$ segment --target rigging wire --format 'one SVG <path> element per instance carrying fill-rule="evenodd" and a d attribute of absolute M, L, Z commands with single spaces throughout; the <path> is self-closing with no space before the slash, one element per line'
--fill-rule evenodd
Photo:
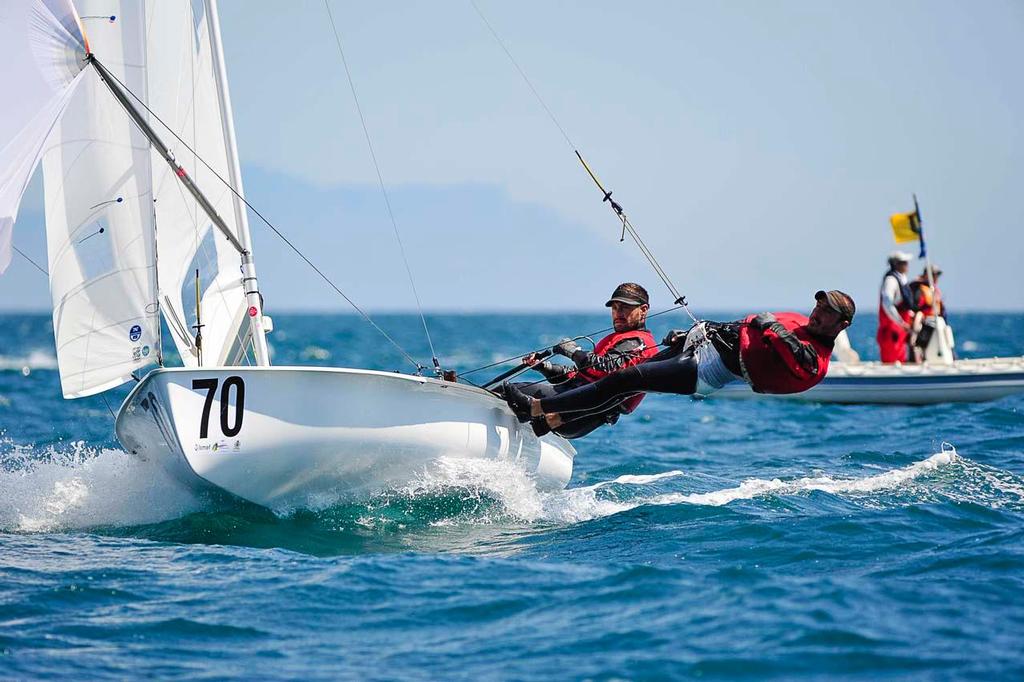
<path fill-rule="evenodd" d="M 391 203 L 359 100 L 353 78 L 346 59 L 341 40 L 328 0 L 324 0 L 324 5 L 327 12 L 335 39 L 364 135 L 370 156 L 375 169 L 379 185 L 405 268 L 431 354 L 436 374 L 440 377 L 441 369 L 425 318 L 420 298 L 392 207 Z"/>
<path fill-rule="evenodd" d="M 459 373 L 460 379 L 466 375 L 471 374 L 515 361 L 526 355 L 542 351 L 551 348 L 550 344 L 545 346 L 528 351 Z M 576 336 L 573 340 L 577 340 L 599 335 L 612 330 L 613 326 Z M 682 305 L 676 305 L 653 314 L 648 315 L 646 319 L 654 318 L 680 309 Z"/>
<path fill-rule="evenodd" d="M 347 295 L 273 224 L 240 193 L 217 171 L 168 125 L 136 94 L 111 72 L 110 75 L 119 85 L 126 92 L 135 100 L 201 163 L 276 235 L 338 294 L 369 324 L 378 332 L 405 358 L 420 372 L 426 368 L 416 360 Z"/>
<path fill-rule="evenodd" d="M 685 297 L 679 291 L 630 221 L 621 205 L 612 199 L 612 193 L 604 188 L 564 128 L 502 39 L 477 4 L 476 0 L 468 0 L 483 23 L 521 77 L 540 105 L 559 131 L 567 144 L 573 151 L 588 174 L 603 194 L 603 201 L 608 202 L 622 224 L 622 235 L 619 242 L 624 240 L 627 231 L 635 243 L 663 283 L 670 292 L 676 305 L 681 306 L 695 324 L 699 321 L 690 310 Z"/>
<path fill-rule="evenodd" d="M 34 260 L 24 252 L 15 245 L 11 244 L 12 249 L 24 258 L 41 272 L 48 277 L 49 275 L 48 271 L 42 267 Z"/>

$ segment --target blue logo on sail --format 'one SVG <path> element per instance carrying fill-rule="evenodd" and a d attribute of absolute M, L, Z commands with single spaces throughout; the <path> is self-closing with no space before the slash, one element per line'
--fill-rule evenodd
<path fill-rule="evenodd" d="M 134 342 L 138 341 L 141 337 L 142 333 L 142 329 L 140 325 L 133 325 L 130 330 L 129 335 L 130 341 Z"/>

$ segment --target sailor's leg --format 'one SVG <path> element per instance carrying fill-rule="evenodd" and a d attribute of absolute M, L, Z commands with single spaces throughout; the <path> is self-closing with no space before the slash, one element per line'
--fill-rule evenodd
<path fill-rule="evenodd" d="M 684 353 L 680 349 L 673 353 L 663 353 L 644 363 L 619 370 L 598 381 L 533 403 L 533 412 L 539 410 L 543 413 L 563 413 L 601 410 L 608 407 L 623 396 L 639 392 L 658 392 L 688 395 L 694 393 L 697 380 L 697 362 L 691 353 Z"/>
<path fill-rule="evenodd" d="M 574 439 L 582 437 L 590 433 L 600 427 L 608 424 L 603 412 L 595 414 L 585 414 L 577 416 L 566 415 L 566 419 L 559 425 L 551 428 L 555 433 L 567 439 Z"/>
<path fill-rule="evenodd" d="M 518 390 L 532 398 L 541 398 L 550 397 L 556 395 L 559 391 L 557 387 L 544 380 L 539 382 L 518 382 L 510 384 Z"/>

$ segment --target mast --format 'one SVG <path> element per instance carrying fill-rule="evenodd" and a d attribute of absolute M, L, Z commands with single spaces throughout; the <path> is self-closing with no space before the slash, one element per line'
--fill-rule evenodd
<path fill-rule="evenodd" d="M 186 189 L 196 200 L 213 223 L 224 235 L 239 253 L 245 255 L 245 250 L 238 238 L 234 235 L 213 206 L 184 169 L 176 161 L 173 154 L 134 105 L 111 74 L 93 54 L 89 53 L 86 57 L 86 61 L 95 67 L 104 83 L 157 151 L 171 167 Z"/>
<path fill-rule="evenodd" d="M 136 125 L 170 167 L 213 224 L 228 240 L 240 255 L 248 314 L 258 364 L 264 366 L 269 365 L 269 357 L 262 322 L 262 307 L 256 279 L 247 224 L 244 220 L 239 223 L 245 238 L 245 243 L 233 233 L 209 200 L 198 187 L 182 166 L 178 164 L 173 154 L 121 87 L 116 79 L 93 54 L 89 53 L 85 60 L 95 67 L 102 80 Z M 238 212 L 238 202 L 233 205 Z"/>
<path fill-rule="evenodd" d="M 266 366 L 270 364 L 263 319 L 262 298 L 259 291 L 250 232 L 245 208 L 239 198 L 243 191 L 233 120 L 233 115 L 227 83 L 226 71 L 220 34 L 219 19 L 216 0 L 206 0 L 209 32 L 216 82 L 221 105 L 220 109 L 223 129 L 226 137 L 226 149 L 229 162 L 228 169 L 228 181 L 238 194 L 232 198 L 239 233 L 238 238 L 244 249 L 242 256 L 243 286 L 245 293 L 251 334 L 257 366 Z"/>

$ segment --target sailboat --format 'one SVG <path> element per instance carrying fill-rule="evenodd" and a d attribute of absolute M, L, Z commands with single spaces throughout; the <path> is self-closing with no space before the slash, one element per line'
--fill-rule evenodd
<path fill-rule="evenodd" d="M 293 507 L 328 493 L 336 499 L 358 499 L 409 482 L 447 458 L 508 460 L 525 468 L 540 489 L 563 489 L 571 477 L 575 448 L 553 433 L 540 438 L 515 418 L 503 401 L 481 388 L 427 376 L 348 368 L 271 366 L 266 337 L 273 323 L 264 313 L 244 197 L 215 0 L 7 0 L 0 4 L 0 50 L 5 62 L 0 78 L 6 101 L 0 109 L 0 273 L 12 255 L 12 232 L 21 198 L 36 167 L 42 168 L 53 325 L 63 397 L 82 398 L 136 381 L 115 417 L 116 438 L 132 455 L 155 461 L 190 486 L 216 488 L 265 507 Z M 184 366 L 165 367 L 160 321 L 166 324 Z"/>

